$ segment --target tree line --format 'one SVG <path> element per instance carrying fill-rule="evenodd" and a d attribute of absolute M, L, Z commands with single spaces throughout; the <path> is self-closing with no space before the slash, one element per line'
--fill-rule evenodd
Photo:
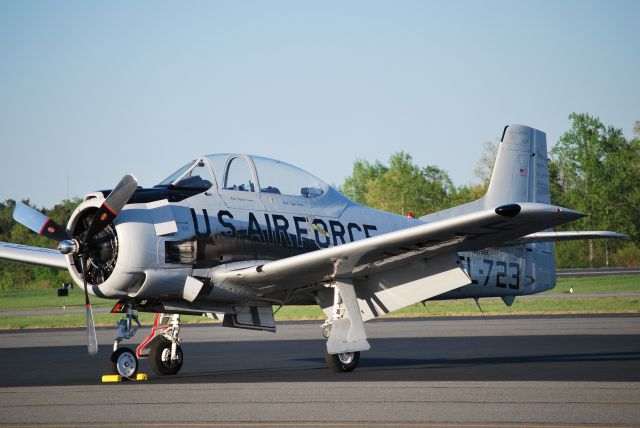
<path fill-rule="evenodd" d="M 569 116 L 572 124 L 549 153 L 549 163 L 552 203 L 588 213 L 588 217 L 561 227 L 557 230 L 610 230 L 630 235 L 629 240 L 584 241 L 562 242 L 556 245 L 558 267 L 640 266 L 640 121 L 636 122 L 633 139 L 625 139 L 621 130 L 603 124 L 596 116 L 575 113 Z M 351 175 L 346 178 L 340 190 L 356 202 L 375 208 L 400 214 L 412 213 L 417 217 L 481 198 L 486 192 L 499 143 L 485 142 L 483 155 L 478 161 L 474 174 L 478 179 L 478 183 L 456 186 L 446 171 L 434 165 L 420 166 L 415 164 L 410 154 L 402 151 L 392 154 L 386 164 L 379 161 L 355 160 Z M 0 290 L 31 288 L 54 287 L 71 280 L 67 272 L 36 266 L 0 261 Z M 56 243 L 36 235 L 12 219 L 15 200 L 0 201 L 0 241 L 54 248 Z M 51 208 L 40 210 L 60 224 L 65 224 L 81 199 L 65 200 Z"/>
<path fill-rule="evenodd" d="M 0 290 L 6 290 L 30 288 L 40 288 L 57 287 L 65 282 L 70 283 L 71 279 L 68 272 L 39 266 L 16 263 L 0 260 Z M 40 236 L 14 221 L 12 216 L 16 201 L 10 199 L 0 203 L 0 241 L 40 247 L 57 248 L 56 242 Z M 76 207 L 80 204 L 81 198 L 71 200 L 65 200 L 50 209 L 40 209 L 40 211 L 51 217 L 56 223 L 65 225 Z M 28 200 L 22 200 L 28 205 L 33 206 Z"/>

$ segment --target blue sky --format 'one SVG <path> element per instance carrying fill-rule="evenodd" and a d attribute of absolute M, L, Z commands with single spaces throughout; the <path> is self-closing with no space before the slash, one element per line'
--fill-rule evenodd
<path fill-rule="evenodd" d="M 143 186 L 152 186 L 196 155 L 220 152 L 255 153 L 293 163 L 334 184 L 341 184 L 357 158 L 386 161 L 393 152 L 407 150 L 420 165 L 434 164 L 446 170 L 457 185 L 474 182 L 473 170 L 486 140 L 497 140 L 506 123 L 523 123 L 545 131 L 551 146 L 569 127 L 570 112 L 589 112 L 631 137 L 634 121 L 640 119 L 640 1 L 338 1 L 304 2 L 297 1 L 157 2 L 16 1 L 2 0 L 0 8 L 0 200 L 28 198 L 40 206 L 50 206 L 63 199 L 114 186 L 124 173 L 132 172 Z"/>

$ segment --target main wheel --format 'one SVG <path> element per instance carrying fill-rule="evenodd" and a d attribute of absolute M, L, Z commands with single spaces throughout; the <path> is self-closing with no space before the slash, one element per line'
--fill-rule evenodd
<path fill-rule="evenodd" d="M 138 360 L 134 351 L 129 348 L 123 347 L 124 348 L 119 348 L 111 354 L 110 363 L 111 369 L 113 373 L 121 375 L 124 378 L 134 378 L 138 371 Z"/>
<path fill-rule="evenodd" d="M 324 358 L 330 370 L 337 373 L 344 372 L 350 372 L 354 370 L 357 366 L 359 362 L 360 356 L 360 352 L 350 352 L 346 353 L 332 354 L 328 353 L 325 348 Z"/>
<path fill-rule="evenodd" d="M 173 361 L 171 359 L 171 351 L 172 343 L 165 340 L 160 340 L 151 347 L 149 355 L 149 362 L 152 369 L 157 375 L 173 375 L 179 372 L 183 364 L 183 353 L 180 345 L 177 345 L 176 353 L 177 355 L 177 360 Z"/>

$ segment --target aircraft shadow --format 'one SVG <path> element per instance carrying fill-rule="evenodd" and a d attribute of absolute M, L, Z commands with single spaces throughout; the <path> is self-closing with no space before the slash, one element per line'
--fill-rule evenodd
<path fill-rule="evenodd" d="M 288 352 L 288 346 L 279 341 L 262 344 L 255 349 L 256 343 L 239 346 L 238 354 L 249 353 L 257 360 L 262 353 L 260 348 L 285 347 L 284 355 L 291 355 L 288 359 L 279 361 L 276 367 L 251 368 L 252 364 L 245 368 L 221 372 L 217 369 L 202 371 L 186 382 L 196 380 L 206 382 L 339 381 L 518 381 L 640 381 L 640 336 L 539 336 L 376 339 L 371 340 L 372 350 L 362 354 L 358 370 L 348 374 L 335 374 L 328 372 L 323 357 L 297 357 Z M 295 341 L 294 345 L 302 352 L 305 347 L 318 350 L 316 355 L 322 355 L 324 343 L 317 344 L 313 341 Z M 179 382 L 178 378 L 166 380 L 172 382 Z M 185 373 L 185 377 L 191 378 L 191 374 Z M 217 344 L 216 348 L 220 349 L 223 345 Z"/>
<path fill-rule="evenodd" d="M 372 351 L 363 352 L 358 369 L 351 373 L 329 373 L 322 356 L 324 340 L 267 340 L 263 341 L 197 342 L 184 344 L 185 364 L 180 374 L 170 377 L 157 377 L 150 373 L 155 383 L 313 382 L 386 381 L 615 381 L 640 382 L 640 335 L 577 335 L 573 336 L 514 336 L 411 338 L 387 338 L 370 340 Z M 2 350 L 3 363 L 0 367 L 0 386 L 73 385 L 96 384 L 102 374 L 106 373 L 110 349 L 101 345 L 99 356 L 88 357 L 84 346 L 63 346 L 58 347 L 7 348 Z M 149 372 L 148 364 L 144 359 L 141 363 L 141 371 Z"/>

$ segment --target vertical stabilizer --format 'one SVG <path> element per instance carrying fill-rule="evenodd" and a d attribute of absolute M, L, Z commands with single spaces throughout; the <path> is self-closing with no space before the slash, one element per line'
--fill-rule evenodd
<path fill-rule="evenodd" d="M 546 138 L 546 133 L 527 126 L 514 124 L 505 127 L 488 190 L 484 198 L 484 208 L 490 208 L 504 204 L 522 202 L 534 202 L 550 204 L 550 190 Z M 555 273 L 555 266 L 554 245 L 550 242 L 542 242 L 516 246 L 501 250 L 517 253 L 524 263 L 524 273 L 521 293 L 526 294 L 543 291 L 554 287 L 556 282 Z"/>
<path fill-rule="evenodd" d="M 517 202 L 531 202 L 550 203 L 550 194 L 546 139 L 546 133 L 526 126 L 514 124 L 505 127 L 487 193 L 484 199 L 484 204 L 486 208 Z"/>

